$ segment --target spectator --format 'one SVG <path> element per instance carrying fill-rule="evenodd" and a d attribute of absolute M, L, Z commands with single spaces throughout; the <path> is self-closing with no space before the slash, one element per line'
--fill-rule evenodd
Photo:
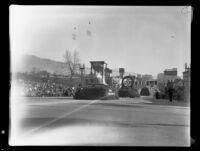
<path fill-rule="evenodd" d="M 38 82 L 22 80 L 21 79 L 17 81 L 24 90 L 25 96 L 66 96 L 70 93 L 66 93 L 67 88 L 63 85 L 61 84 L 57 84 L 50 81 L 50 80 L 46 82 Z"/>
<path fill-rule="evenodd" d="M 167 87 L 168 94 L 169 98 L 169 101 L 172 102 L 173 94 L 173 83 L 169 81 L 168 80 Z"/>
<path fill-rule="evenodd" d="M 159 99 L 159 93 L 157 89 L 156 88 L 155 93 L 156 99 Z"/>

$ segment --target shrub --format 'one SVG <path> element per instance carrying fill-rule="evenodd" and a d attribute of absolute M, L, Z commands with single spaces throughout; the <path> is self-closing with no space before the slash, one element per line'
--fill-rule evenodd
<path fill-rule="evenodd" d="M 106 96 L 107 92 L 108 91 L 106 87 L 85 87 L 83 88 L 79 88 L 76 92 L 74 96 L 74 99 L 80 99 L 93 100 L 101 98 L 105 96 Z"/>
<path fill-rule="evenodd" d="M 146 87 L 145 87 L 141 89 L 140 95 L 143 96 L 149 96 L 150 94 L 149 89 Z"/>
<path fill-rule="evenodd" d="M 158 88 L 161 93 L 165 93 L 166 91 L 165 83 L 161 82 L 158 83 Z"/>
<path fill-rule="evenodd" d="M 159 92 L 158 93 L 158 99 L 168 99 L 168 94 L 167 93 Z M 156 93 L 154 93 L 154 97 L 156 97 Z"/>
<path fill-rule="evenodd" d="M 133 98 L 134 97 L 140 97 L 140 95 L 137 90 L 138 89 L 133 88 L 131 89 L 129 89 L 129 97 Z"/>
<path fill-rule="evenodd" d="M 173 99 L 178 100 L 184 100 L 184 87 L 182 86 L 175 86 L 174 88 Z"/>
<path fill-rule="evenodd" d="M 119 97 L 131 97 L 131 98 L 135 97 L 139 97 L 140 96 L 137 90 L 137 89 L 129 87 L 123 87 L 119 89 L 118 93 Z"/>
<path fill-rule="evenodd" d="M 128 88 L 120 88 L 118 92 L 119 97 L 129 97 Z"/>
<path fill-rule="evenodd" d="M 174 100 L 178 100 L 179 101 L 184 100 L 184 87 L 182 86 L 175 86 L 173 90 L 173 98 Z M 169 97 L 167 89 L 163 92 L 159 92 L 158 98 L 161 99 L 169 99 Z"/>

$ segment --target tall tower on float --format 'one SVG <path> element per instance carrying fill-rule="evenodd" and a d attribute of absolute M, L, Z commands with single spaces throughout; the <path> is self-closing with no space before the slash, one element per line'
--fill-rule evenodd
<path fill-rule="evenodd" d="M 105 74 L 106 70 L 105 70 L 107 67 L 107 63 L 103 61 L 90 61 L 91 65 L 91 70 L 90 72 L 91 78 L 94 77 L 96 77 L 98 79 L 98 83 L 101 84 L 107 85 L 105 78 L 106 76 L 106 72 Z"/>

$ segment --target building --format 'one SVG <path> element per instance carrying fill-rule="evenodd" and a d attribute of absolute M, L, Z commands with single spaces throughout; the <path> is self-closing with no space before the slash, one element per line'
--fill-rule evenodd
<path fill-rule="evenodd" d="M 185 64 L 185 71 L 183 73 L 183 77 L 184 91 L 184 100 L 186 101 L 190 101 L 190 89 L 191 75 L 190 77 L 191 73 L 191 68 L 186 65 L 188 64 Z"/>
<path fill-rule="evenodd" d="M 163 73 L 160 73 L 157 75 L 157 79 L 158 83 L 165 83 L 165 84 L 169 81 L 173 81 L 178 78 L 177 73 L 178 73 L 177 68 L 173 68 L 171 69 L 165 69 Z"/>
<path fill-rule="evenodd" d="M 173 69 L 168 69 L 164 70 L 164 75 L 173 76 L 177 76 L 177 68 L 171 68 Z"/>
<path fill-rule="evenodd" d="M 173 69 L 168 69 L 164 70 L 164 80 L 166 83 L 169 79 L 169 81 L 173 81 L 178 78 L 177 73 L 177 68 L 171 68 Z"/>
<path fill-rule="evenodd" d="M 153 76 L 149 74 L 146 74 L 142 75 L 141 79 L 142 77 L 142 81 L 148 81 L 153 80 Z"/>
<path fill-rule="evenodd" d="M 151 94 L 152 96 L 157 88 L 157 80 L 154 80 L 152 75 L 146 74 L 145 75 L 137 74 L 136 78 L 135 76 L 134 85 L 136 89 L 137 87 L 138 92 L 140 93 L 142 88 L 147 87 L 149 89 L 150 93 L 150 96 Z"/>
<path fill-rule="evenodd" d="M 164 78 L 165 80 L 164 75 L 164 73 L 161 73 L 157 74 L 157 81 L 160 83 L 164 83 L 165 82 Z"/>

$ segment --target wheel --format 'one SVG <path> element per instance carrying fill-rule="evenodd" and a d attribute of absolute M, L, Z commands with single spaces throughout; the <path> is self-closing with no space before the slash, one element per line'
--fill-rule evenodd
<path fill-rule="evenodd" d="M 127 76 L 123 78 L 122 81 L 122 87 L 132 87 L 134 82 L 134 81 L 133 77 L 129 76 Z"/>

